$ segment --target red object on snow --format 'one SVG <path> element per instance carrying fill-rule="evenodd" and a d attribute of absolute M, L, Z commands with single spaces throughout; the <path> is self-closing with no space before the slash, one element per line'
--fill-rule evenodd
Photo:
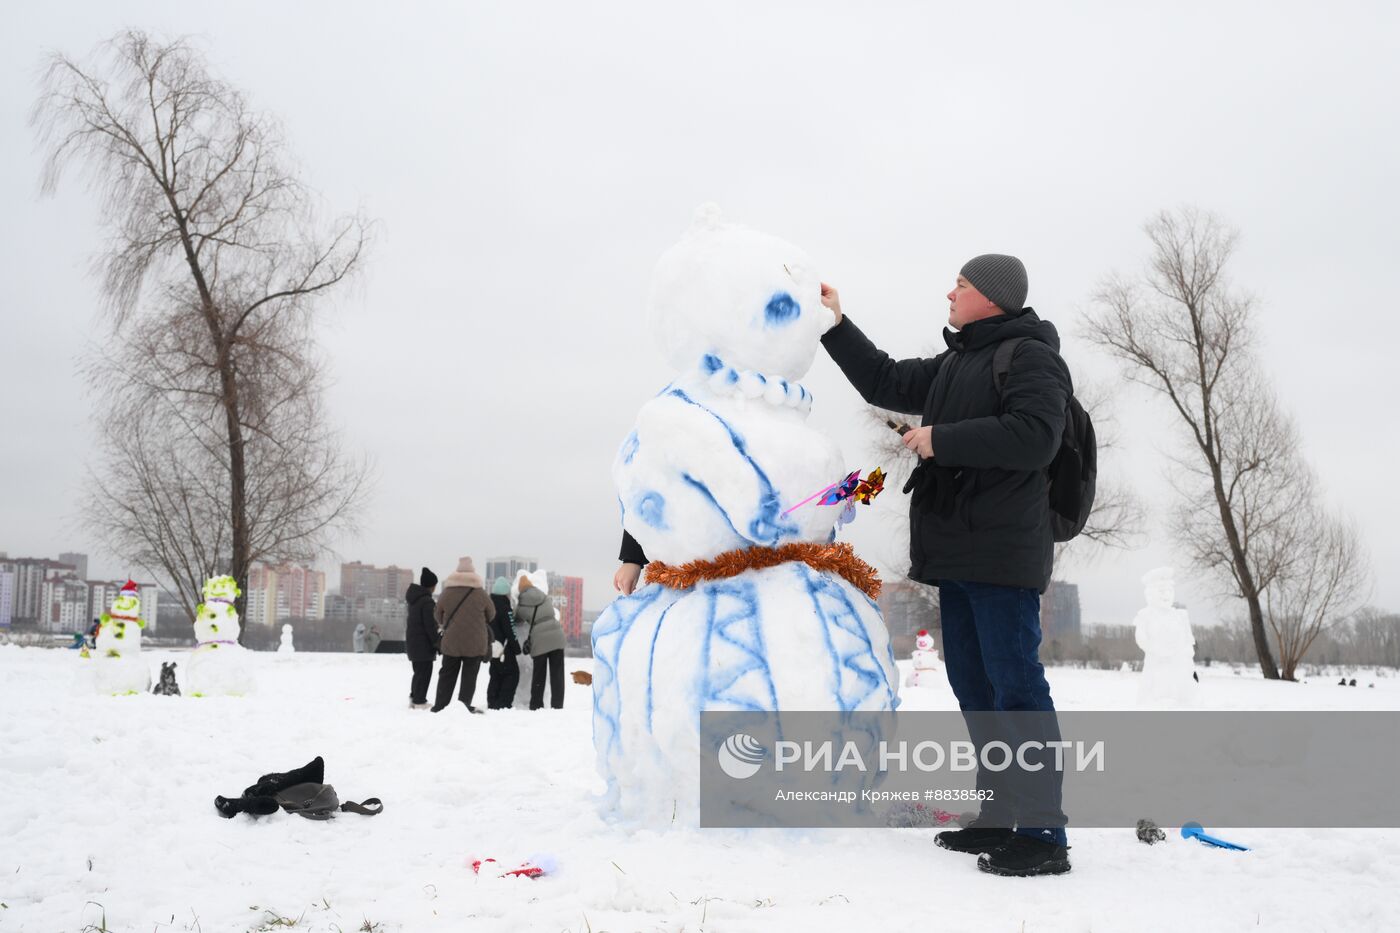
<path fill-rule="evenodd" d="M 500 877 L 507 877 L 514 876 L 519 877 L 536 878 L 545 874 L 543 869 L 527 862 L 515 869 L 500 872 Z M 479 875 L 484 865 L 497 863 L 493 857 L 483 859 L 473 859 L 470 864 L 473 872 Z"/>

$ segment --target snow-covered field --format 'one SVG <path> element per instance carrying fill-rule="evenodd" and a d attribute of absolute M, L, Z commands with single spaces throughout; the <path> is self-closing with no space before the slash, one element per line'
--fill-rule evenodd
<path fill-rule="evenodd" d="M 851 930 L 1104 931 L 1252 930 L 1347 931 L 1400 929 L 1400 830 L 1238 830 L 1226 835 L 1255 847 L 1246 854 L 1211 849 L 1176 837 L 1151 848 L 1138 843 L 1132 830 L 1071 830 L 1073 873 L 1050 879 L 1006 879 L 980 874 L 972 857 L 937 849 L 928 830 L 642 832 L 611 826 L 596 814 L 589 688 L 570 684 L 564 711 L 504 711 L 471 717 L 459 704 L 437 716 L 407 709 L 409 665 L 402 656 L 256 654 L 260 691 L 249 698 L 96 697 L 75 692 L 75 653 L 0 645 L 0 931 L 484 930 L 609 931 Z M 1263 682 L 1255 673 L 1201 669 L 1203 706 L 1224 709 L 1400 709 L 1400 679 L 1359 673 L 1355 690 L 1326 679 L 1300 685 Z M 347 814 L 324 824 L 281 813 L 260 820 L 219 818 L 212 804 L 215 795 L 235 796 L 262 773 L 296 768 L 318 754 L 342 799 L 383 798 L 385 811 L 373 818 Z M 1052 668 L 1050 679 L 1058 706 L 1076 710 L 1125 708 L 1135 700 L 1134 674 Z M 467 865 L 472 854 L 516 862 L 538 854 L 554 860 L 555 872 L 540 880 L 477 878 Z M 953 709 L 947 688 L 903 691 L 907 709 Z M 152 671 L 181 653 L 148 651 Z M 565 670 L 590 669 L 588 660 L 568 659 Z"/>

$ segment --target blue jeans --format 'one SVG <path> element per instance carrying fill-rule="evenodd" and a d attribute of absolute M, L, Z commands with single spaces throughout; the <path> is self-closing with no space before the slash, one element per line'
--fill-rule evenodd
<path fill-rule="evenodd" d="M 979 747 L 996 738 L 1015 744 L 1032 739 L 1042 742 L 1060 739 L 1048 682 L 1038 656 L 1041 639 L 1037 590 L 973 582 L 942 581 L 939 586 L 944 656 L 949 682 L 967 721 L 970 737 Z M 977 789 L 994 794 L 982 812 L 989 822 L 1016 826 L 1017 832 L 1065 845 L 1065 818 L 1061 810 L 1061 773 L 1048 766 L 1028 779 L 1024 774 L 1008 783 L 1008 774 L 992 772 L 979 766 Z M 984 713 L 1045 713 L 1049 716 L 1020 716 L 1001 719 Z M 1022 825 L 1021 817 L 1029 817 L 1033 825 Z M 1048 754 L 1041 762 L 1051 764 Z"/>

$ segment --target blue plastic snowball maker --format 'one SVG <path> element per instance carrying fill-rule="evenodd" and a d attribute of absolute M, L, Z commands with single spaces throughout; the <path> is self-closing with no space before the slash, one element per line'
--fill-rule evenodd
<path fill-rule="evenodd" d="M 1180 831 L 1183 838 L 1190 839 L 1194 838 L 1208 845 L 1229 850 L 1242 851 L 1249 851 L 1248 847 L 1230 842 L 1207 834 L 1199 823 L 1191 822 L 1183 825 Z"/>

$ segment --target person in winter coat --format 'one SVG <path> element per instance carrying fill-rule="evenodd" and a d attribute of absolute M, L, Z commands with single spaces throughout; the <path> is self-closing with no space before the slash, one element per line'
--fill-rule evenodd
<path fill-rule="evenodd" d="M 446 578 L 443 591 L 433 613 L 442 633 L 441 650 L 443 655 L 433 712 L 439 712 L 449 704 L 460 670 L 462 682 L 459 698 L 470 712 L 479 712 L 472 703 L 480 665 L 489 654 L 490 636 L 489 625 L 495 615 L 495 608 L 470 557 L 460 558 L 457 569 Z"/>
<path fill-rule="evenodd" d="M 519 583 L 519 592 L 515 615 L 517 624 L 527 626 L 525 649 L 534 660 L 531 685 L 530 710 L 542 709 L 546 671 L 549 675 L 551 708 L 562 709 L 564 704 L 564 658 L 565 636 L 548 596 L 522 573 Z"/>
<path fill-rule="evenodd" d="M 380 644 L 382 640 L 382 635 L 377 625 L 372 625 L 369 630 L 366 636 L 366 643 L 365 647 L 366 653 L 377 653 Z"/>
<path fill-rule="evenodd" d="M 352 645 L 354 653 L 364 653 L 366 646 L 366 637 L 367 633 L 366 626 L 362 623 L 358 623 L 355 628 L 352 637 Z"/>
<path fill-rule="evenodd" d="M 433 595 L 438 579 L 430 569 L 423 567 L 418 582 L 409 586 L 406 591 L 407 613 L 405 632 L 405 648 L 413 669 L 410 697 L 411 706 L 415 709 L 428 709 L 427 692 L 431 679 L 433 666 L 440 648 L 441 638 L 434 615 L 435 603 Z"/>
<path fill-rule="evenodd" d="M 495 609 L 495 615 L 491 623 L 493 646 L 490 664 L 487 698 L 489 709 L 503 709 L 512 707 L 520 676 L 518 657 L 520 653 L 520 646 L 514 634 L 509 598 L 509 581 L 505 576 L 496 578 L 492 587 L 491 599 Z"/>
<path fill-rule="evenodd" d="M 1055 327 L 1024 304 L 1029 282 L 1022 262 L 1013 256 L 990 254 L 976 257 L 963 266 L 950 293 L 946 351 L 930 359 L 894 360 L 877 348 L 841 310 L 837 291 L 823 283 L 821 302 L 833 311 L 837 322 L 822 338 L 822 344 L 850 382 L 870 405 L 920 417 L 920 426 L 904 432 L 904 444 L 921 458 L 910 482 L 911 578 L 939 587 L 945 663 L 949 681 L 963 711 L 1030 711 L 1053 714 L 1054 706 L 1038 651 L 1040 643 L 1039 602 L 1051 576 L 1054 543 L 1049 512 L 1047 469 L 1058 452 L 1072 386 Z M 1043 767 L 1044 782 L 1013 805 L 1009 794 L 995 793 L 972 827 L 938 834 L 937 845 L 957 851 L 979 853 L 979 868 L 992 873 L 1018 875 L 1062 873 L 1069 870 L 1058 771 Z M 998 387 L 992 368 L 998 344 L 1018 337 L 1004 383 Z M 978 790 L 993 790 L 999 778 L 987 769 L 978 769 Z M 1048 723 L 1043 739 L 1060 739 L 1053 715 L 1035 720 Z M 973 741 L 984 744 L 995 736 L 973 734 Z M 968 716 L 969 729 L 989 719 Z"/>

